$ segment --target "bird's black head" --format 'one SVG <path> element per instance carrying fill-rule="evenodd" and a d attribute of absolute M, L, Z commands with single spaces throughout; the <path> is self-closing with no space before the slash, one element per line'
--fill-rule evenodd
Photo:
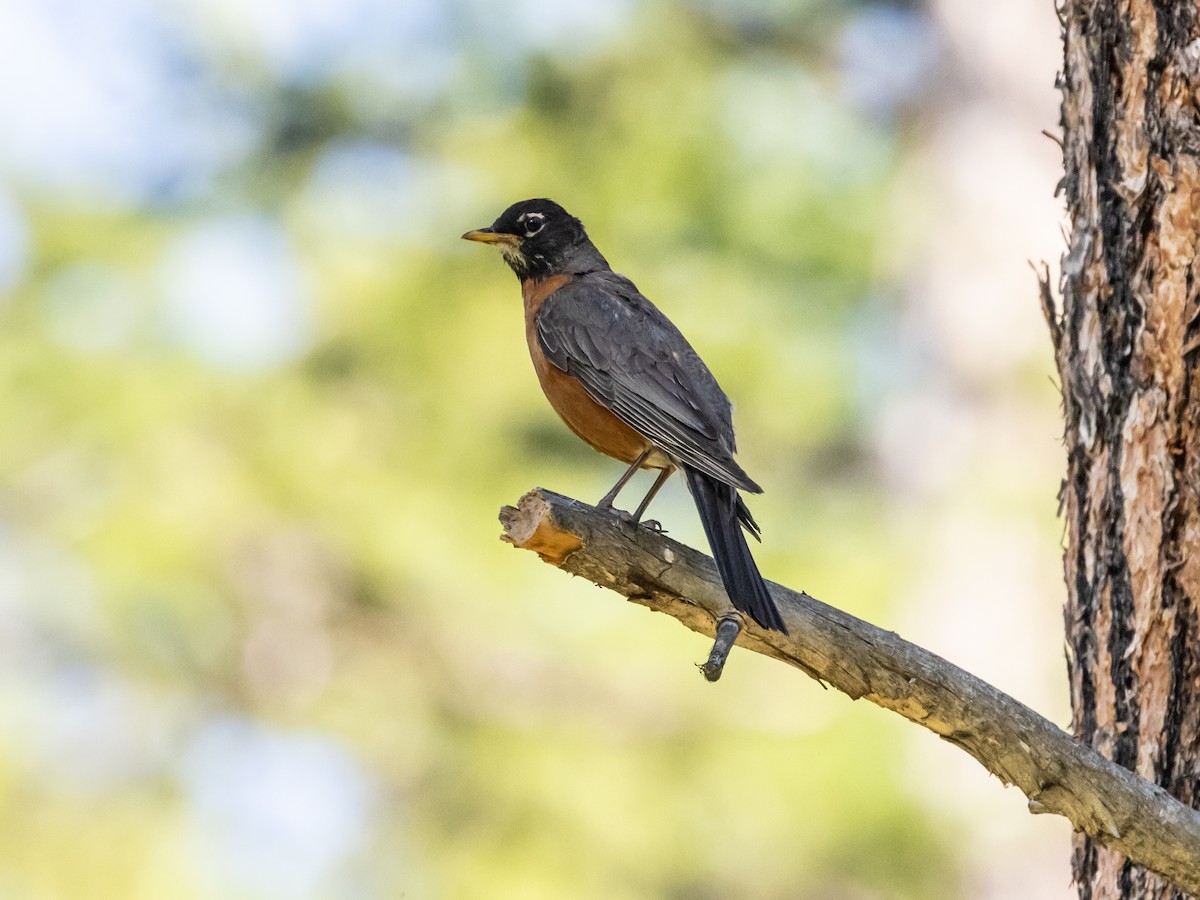
<path fill-rule="evenodd" d="M 520 279 L 539 279 L 558 274 L 579 274 L 608 266 L 603 258 L 591 243 L 581 222 L 556 203 L 548 199 L 532 199 L 515 203 L 503 212 L 491 226 L 467 232 L 463 239 L 493 244 L 500 250 L 505 260 Z"/>

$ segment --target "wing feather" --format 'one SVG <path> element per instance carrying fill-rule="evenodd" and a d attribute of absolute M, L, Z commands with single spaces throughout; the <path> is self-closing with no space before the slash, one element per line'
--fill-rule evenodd
<path fill-rule="evenodd" d="M 579 380 L 587 394 L 677 460 L 722 481 L 753 492 L 761 490 L 733 459 L 735 445 L 730 404 L 714 377 L 677 328 L 624 277 L 607 271 L 589 273 L 563 286 L 547 300 L 537 314 L 537 334 L 544 354 L 553 365 Z"/>

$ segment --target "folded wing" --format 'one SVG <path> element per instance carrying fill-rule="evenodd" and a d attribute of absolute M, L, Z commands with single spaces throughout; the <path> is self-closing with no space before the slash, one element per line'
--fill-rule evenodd
<path fill-rule="evenodd" d="M 676 327 L 624 277 L 606 270 L 585 275 L 559 289 L 543 305 L 537 315 L 537 334 L 544 354 L 553 365 L 577 379 L 591 397 L 681 463 L 738 488 L 757 493 L 762 491 L 732 458 L 736 448 L 729 401 L 706 366 Z"/>

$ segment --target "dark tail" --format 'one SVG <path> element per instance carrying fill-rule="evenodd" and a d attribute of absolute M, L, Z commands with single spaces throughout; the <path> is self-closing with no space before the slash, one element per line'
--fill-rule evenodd
<path fill-rule="evenodd" d="M 734 487 L 686 466 L 682 466 L 723 583 L 734 607 L 748 614 L 762 627 L 787 634 L 787 629 L 750 552 L 746 538 L 742 530 L 743 524 L 757 538 L 759 529 Z"/>

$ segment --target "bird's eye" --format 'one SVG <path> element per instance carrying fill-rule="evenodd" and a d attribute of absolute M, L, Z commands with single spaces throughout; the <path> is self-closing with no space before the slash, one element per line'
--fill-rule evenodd
<path fill-rule="evenodd" d="M 530 214 L 526 219 L 524 223 L 526 237 L 531 237 L 538 233 L 542 228 L 544 224 L 543 217 L 537 214 Z"/>

